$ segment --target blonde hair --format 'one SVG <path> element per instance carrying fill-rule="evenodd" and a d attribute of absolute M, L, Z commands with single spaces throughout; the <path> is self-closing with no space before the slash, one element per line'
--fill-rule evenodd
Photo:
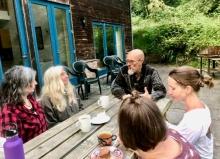
<path fill-rule="evenodd" d="M 71 104 L 73 101 L 73 103 L 77 103 L 76 96 L 75 94 L 73 85 L 72 85 L 69 80 L 67 85 L 64 85 L 63 81 L 61 79 L 61 75 L 62 71 L 66 71 L 65 70 L 63 66 L 52 66 L 45 71 L 44 76 L 44 85 L 42 89 L 42 93 L 41 98 L 45 97 L 45 96 L 49 97 L 54 107 L 56 107 L 59 111 L 63 111 L 66 107 L 68 102 L 68 104 Z M 67 102 L 65 97 L 65 96 L 69 97 L 67 99 L 68 100 Z"/>

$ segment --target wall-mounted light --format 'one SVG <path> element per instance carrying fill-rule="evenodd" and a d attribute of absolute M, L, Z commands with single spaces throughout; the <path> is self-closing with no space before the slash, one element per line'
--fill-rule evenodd
<path fill-rule="evenodd" d="M 87 22 L 87 18 L 84 16 L 80 18 L 80 22 L 83 29 L 85 29 Z"/>

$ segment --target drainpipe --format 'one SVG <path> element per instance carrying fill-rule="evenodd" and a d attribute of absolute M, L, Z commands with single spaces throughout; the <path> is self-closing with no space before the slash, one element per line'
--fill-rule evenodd
<path fill-rule="evenodd" d="M 133 33 L 132 24 L 132 20 L 131 9 L 131 5 L 132 1 L 130 0 L 129 0 L 130 4 L 129 8 L 130 6 L 130 15 L 131 29 L 131 35 L 132 33 L 131 37 L 132 36 L 131 40 L 132 46 L 132 50 L 134 46 L 133 45 Z"/>

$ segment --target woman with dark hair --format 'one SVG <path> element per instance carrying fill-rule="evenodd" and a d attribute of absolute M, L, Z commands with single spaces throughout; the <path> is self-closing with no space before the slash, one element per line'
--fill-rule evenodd
<path fill-rule="evenodd" d="M 1 83 L 0 94 L 0 136 L 4 136 L 4 129 L 12 123 L 14 123 L 17 125 L 18 131 L 19 136 L 23 139 L 23 142 L 26 142 L 31 139 L 38 135 L 47 130 L 47 124 L 46 120 L 45 115 L 41 106 L 32 95 L 35 90 L 35 87 L 37 83 L 35 80 L 36 72 L 32 69 L 28 67 L 22 66 L 15 66 L 5 72 L 5 80 Z"/>
<path fill-rule="evenodd" d="M 185 159 L 183 158 L 192 159 L 200 159 L 198 153 L 191 144 L 186 141 L 176 130 L 167 129 L 166 124 L 162 115 L 159 109 L 155 103 L 151 99 L 141 96 L 136 92 L 132 92 L 131 97 L 127 97 L 122 103 L 119 112 L 118 123 L 119 121 L 119 136 L 121 140 L 125 147 L 133 150 L 140 158 L 145 159 L 158 159 L 162 158 L 167 159 Z"/>
<path fill-rule="evenodd" d="M 210 110 L 209 109 L 204 102 L 199 99 L 198 95 L 199 89 L 205 85 L 212 89 L 213 85 L 212 78 L 208 77 L 204 77 L 200 74 L 198 70 L 192 67 L 187 66 L 183 66 L 172 70 L 169 74 L 168 81 L 168 93 L 172 100 L 178 102 L 182 102 L 186 111 L 184 114 L 183 118 L 177 126 L 167 123 L 169 127 L 176 130 L 183 136 L 192 144 L 194 145 L 197 150 L 200 154 L 201 158 L 208 159 L 213 159 L 213 138 L 210 130 L 211 120 Z"/>

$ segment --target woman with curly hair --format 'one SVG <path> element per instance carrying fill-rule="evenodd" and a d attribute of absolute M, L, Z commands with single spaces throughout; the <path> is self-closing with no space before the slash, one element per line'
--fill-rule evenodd
<path fill-rule="evenodd" d="M 77 96 L 75 89 L 71 83 L 70 83 L 68 75 L 63 66 L 52 66 L 45 71 L 44 76 L 44 85 L 42 89 L 41 102 L 45 112 L 49 126 L 50 127 L 54 126 L 56 124 L 65 120 L 71 116 L 79 111 L 79 99 Z"/>
<path fill-rule="evenodd" d="M 173 101 L 178 102 L 182 102 L 184 105 L 185 111 L 184 115 L 182 119 L 178 125 L 173 125 L 167 122 L 168 126 L 176 130 L 183 136 L 192 144 L 194 145 L 197 150 L 200 154 L 201 158 L 206 159 L 213 159 L 213 138 L 212 134 L 210 130 L 211 122 L 211 117 L 210 110 L 204 102 L 199 99 L 198 95 L 199 89 L 205 85 L 212 89 L 213 85 L 212 78 L 201 75 L 198 70 L 192 67 L 187 66 L 183 66 L 172 70 L 169 74 L 168 81 L 168 94 L 172 99 Z"/>
<path fill-rule="evenodd" d="M 14 66 L 5 72 L 4 79 L 5 80 L 1 83 L 0 94 L 0 134 L 4 136 L 4 130 L 12 123 L 16 123 L 18 130 L 18 134 L 23 140 L 23 142 L 26 142 L 38 135 L 47 130 L 47 124 L 44 112 L 40 105 L 33 96 L 33 92 L 35 91 L 35 87 L 37 83 L 35 80 L 36 72 L 32 69 L 28 67 L 22 66 Z"/>
<path fill-rule="evenodd" d="M 200 159 L 198 152 L 195 149 L 189 142 L 176 131 L 171 129 L 167 129 L 165 121 L 157 105 L 152 100 L 137 93 L 137 91 L 133 91 L 130 97 L 125 98 L 121 105 L 118 116 L 119 128 L 119 136 L 121 141 L 125 147 L 131 149 L 142 159 Z"/>

